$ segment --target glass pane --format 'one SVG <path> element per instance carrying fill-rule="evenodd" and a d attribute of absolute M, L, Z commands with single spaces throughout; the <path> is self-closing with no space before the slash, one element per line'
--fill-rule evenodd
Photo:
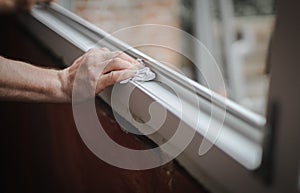
<path fill-rule="evenodd" d="M 192 35 L 201 41 L 210 52 L 215 60 L 223 76 L 226 86 L 226 90 L 215 87 L 209 87 L 220 94 L 229 98 L 247 108 L 252 110 L 257 113 L 264 114 L 269 80 L 267 62 L 269 45 L 274 25 L 275 17 L 275 0 L 158 0 L 113 0 L 59 0 L 58 2 L 65 7 L 104 30 L 116 36 L 129 44 L 134 46 L 156 59 L 203 85 L 207 85 L 206 81 L 201 71 L 196 70 L 199 69 L 205 71 L 205 76 L 212 79 L 214 78 L 215 72 L 211 70 L 210 63 L 200 57 L 196 62 L 188 59 L 178 52 L 164 47 L 152 45 L 139 45 L 145 42 L 159 42 L 167 41 L 171 47 L 177 50 L 187 50 L 196 56 L 201 55 L 202 50 L 197 50 L 193 43 L 185 41 L 186 39 L 176 32 L 160 30 L 145 30 L 135 26 L 149 24 L 156 24 L 175 27 L 184 31 Z"/>
<path fill-rule="evenodd" d="M 227 87 L 227 93 L 228 97 L 245 107 L 264 115 L 267 97 L 269 78 L 269 67 L 267 66 L 269 53 L 269 48 L 275 22 L 275 0 L 266 0 L 262 1 L 258 0 L 214 0 L 209 9 L 213 10 L 212 19 L 213 36 L 215 45 L 213 52 L 218 60 L 218 63 L 223 71 Z"/>

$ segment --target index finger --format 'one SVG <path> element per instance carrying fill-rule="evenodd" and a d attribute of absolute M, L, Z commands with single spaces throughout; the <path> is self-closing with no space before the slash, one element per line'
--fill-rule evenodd
<path fill-rule="evenodd" d="M 120 58 L 129 62 L 133 64 L 139 64 L 134 58 L 123 52 L 119 52 L 121 53 L 117 56 Z"/>

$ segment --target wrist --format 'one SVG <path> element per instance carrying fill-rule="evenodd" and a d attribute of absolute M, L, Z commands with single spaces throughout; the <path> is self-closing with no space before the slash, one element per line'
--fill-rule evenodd
<path fill-rule="evenodd" d="M 72 89 L 70 89 L 70 82 L 68 78 L 68 73 L 67 69 L 63 70 L 58 70 L 56 71 L 57 81 L 58 79 L 57 93 L 56 91 L 58 99 L 63 102 L 71 102 L 72 96 Z"/>

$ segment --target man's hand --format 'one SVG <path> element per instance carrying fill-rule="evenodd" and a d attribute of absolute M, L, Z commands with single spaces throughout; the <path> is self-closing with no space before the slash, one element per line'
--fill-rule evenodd
<path fill-rule="evenodd" d="M 117 82 L 130 78 L 135 75 L 136 71 L 143 66 L 127 55 L 122 52 L 112 52 L 104 48 L 92 49 L 79 58 L 69 67 L 63 70 L 47 69 L 34 66 L 27 63 L 7 59 L 0 56 L 0 99 L 5 100 L 25 101 L 46 102 L 71 102 L 72 98 L 79 102 L 88 99 L 94 98 L 96 94 L 102 91 L 107 87 Z"/>
<path fill-rule="evenodd" d="M 105 48 L 95 48 L 90 50 L 85 54 L 77 59 L 70 67 L 59 72 L 59 76 L 62 83 L 62 88 L 63 92 L 70 102 L 72 95 L 76 95 L 76 99 L 81 101 L 92 97 L 104 90 L 107 87 L 123 80 L 130 78 L 135 74 L 136 70 L 144 66 L 140 64 L 135 60 L 122 52 L 112 52 Z"/>
<path fill-rule="evenodd" d="M 0 11 L 3 12 L 14 12 L 19 11 L 30 10 L 32 6 L 36 3 L 41 2 L 45 2 L 47 3 L 52 1 L 54 0 L 0 0 Z"/>

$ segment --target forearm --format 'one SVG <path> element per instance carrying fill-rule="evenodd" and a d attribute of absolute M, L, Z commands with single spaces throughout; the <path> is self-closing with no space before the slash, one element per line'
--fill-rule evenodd
<path fill-rule="evenodd" d="M 60 71 L 52 69 L 45 69 L 41 68 L 22 62 L 11 60 L 1 57 L 0 58 L 0 98 L 3 100 L 31 101 L 40 102 L 70 102 L 70 97 L 66 95 L 62 88 L 62 78 L 60 74 Z"/>
<path fill-rule="evenodd" d="M 93 97 L 97 94 L 101 92 L 107 87 L 112 85 L 120 81 L 133 77 L 135 74 L 137 69 L 145 67 L 129 56 L 121 52 L 112 52 L 105 48 L 95 48 L 90 50 L 79 58 L 69 67 L 63 70 L 46 69 L 37 67 L 26 63 L 7 59 L 0 56 L 0 100 L 30 101 L 41 102 L 71 102 L 72 96 L 74 92 L 73 89 L 75 86 L 75 93 L 79 102 Z"/>

